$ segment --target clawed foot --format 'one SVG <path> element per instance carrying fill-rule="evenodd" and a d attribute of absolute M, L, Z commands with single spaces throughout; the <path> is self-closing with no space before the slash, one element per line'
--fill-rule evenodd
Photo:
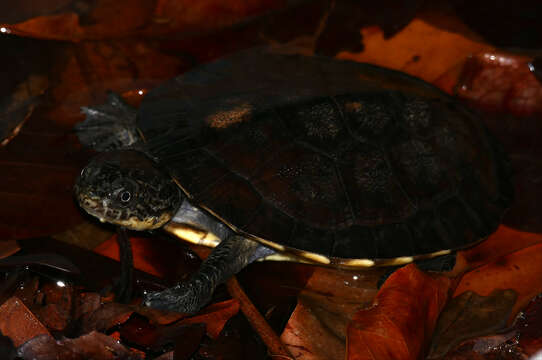
<path fill-rule="evenodd" d="M 143 301 L 144 305 L 153 308 L 162 310 L 173 311 L 188 314 L 195 314 L 210 300 L 210 296 L 202 296 L 202 291 L 198 291 L 193 283 L 183 283 L 159 292 L 155 292 L 145 295 Z"/>

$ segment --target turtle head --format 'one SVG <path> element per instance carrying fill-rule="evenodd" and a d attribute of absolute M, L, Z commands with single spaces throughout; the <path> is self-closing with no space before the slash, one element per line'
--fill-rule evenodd
<path fill-rule="evenodd" d="M 81 171 L 74 188 L 76 198 L 80 206 L 88 213 L 96 217 L 103 222 L 107 222 L 134 230 L 149 230 L 161 227 L 171 219 L 180 206 L 182 199 L 181 191 L 171 177 L 142 152 L 131 150 L 109 151 L 98 155 Z"/>

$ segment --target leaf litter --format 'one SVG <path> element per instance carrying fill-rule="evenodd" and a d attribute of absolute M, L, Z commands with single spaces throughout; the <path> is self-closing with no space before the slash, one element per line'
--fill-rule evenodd
<path fill-rule="evenodd" d="M 443 70 L 457 66 L 461 86 L 455 88 L 459 96 L 465 99 L 471 99 L 473 104 L 518 116 L 530 126 L 520 125 L 509 117 L 505 123 L 497 118 L 488 118 L 488 124 L 503 140 L 519 173 L 519 200 L 504 222 L 515 229 L 502 226 L 494 236 L 477 247 L 461 254 L 464 268 L 458 270 L 454 278 L 418 274 L 413 265 L 402 269 L 391 276 L 377 294 L 374 306 L 366 310 L 358 310 L 373 301 L 369 299 L 376 294 L 376 287 L 369 287 L 366 294 L 359 296 L 359 304 L 350 303 L 346 306 L 336 303 L 335 294 L 326 295 L 310 290 L 310 286 L 298 296 L 298 309 L 285 329 L 294 333 L 315 318 L 315 326 L 322 328 L 321 337 L 307 334 L 311 343 L 331 344 L 322 351 L 311 351 L 313 355 L 322 355 L 327 349 L 329 357 L 343 356 L 344 350 L 344 337 L 348 338 L 347 353 L 349 358 L 362 358 L 365 351 L 392 356 L 386 351 L 395 351 L 392 355 L 398 358 L 415 358 L 425 353 L 438 315 L 448 294 L 466 271 L 453 296 L 467 296 L 465 291 L 477 292 L 487 297 L 498 288 L 513 289 L 517 294 L 517 300 L 505 323 L 512 324 L 515 313 L 540 291 L 539 286 L 532 286 L 539 277 L 539 271 L 529 255 L 538 256 L 539 235 L 528 232 L 538 230 L 537 195 L 536 176 L 538 168 L 529 147 L 530 141 L 517 141 L 522 137 L 528 139 L 537 133 L 537 102 L 525 97 L 526 93 L 538 94 L 539 85 L 524 68 L 528 65 L 528 58 L 515 58 L 506 54 L 494 54 L 486 52 L 493 48 L 474 36 L 462 36 L 463 31 L 446 31 L 435 22 L 430 23 L 417 20 L 410 22 L 393 37 L 387 38 L 374 29 L 366 28 L 362 32 L 365 50 L 357 54 L 345 53 L 340 56 L 373 62 L 398 68 L 433 81 Z M 162 78 L 168 78 L 185 67 L 184 63 L 169 55 L 164 56 L 152 46 L 137 41 L 128 46 L 123 43 L 83 43 L 67 50 L 68 60 L 62 63 L 63 69 L 60 85 L 50 91 L 56 101 L 65 101 L 62 107 L 51 107 L 48 116 L 59 119 L 59 123 L 66 128 L 79 118 L 78 107 L 96 101 L 105 88 L 112 84 L 106 82 L 120 75 L 127 76 L 129 80 L 115 84 L 115 90 L 122 92 L 129 91 L 134 88 L 134 80 L 146 75 L 150 79 L 140 82 L 140 88 L 151 86 Z M 55 38 L 66 37 L 69 32 L 76 36 L 65 40 L 78 41 L 87 36 L 95 39 L 128 34 L 141 26 L 151 24 L 149 29 L 164 31 L 186 26 L 187 22 L 181 19 L 148 18 L 148 4 L 141 0 L 131 10 L 130 22 L 120 23 L 119 33 L 114 34 L 110 27 L 116 13 L 102 6 L 108 2 L 95 2 L 95 7 L 76 13 L 64 13 L 48 14 L 46 18 L 37 18 L 17 25 L 22 35 Z M 108 300 L 97 293 L 84 292 L 66 303 L 65 291 L 52 296 L 32 297 L 32 290 L 41 289 L 41 284 L 30 281 L 25 292 L 21 293 L 26 300 L 19 300 L 22 313 L 27 313 L 25 309 L 36 308 L 35 319 L 52 313 L 51 319 L 42 321 L 52 331 L 64 327 L 75 319 L 66 319 L 66 307 L 75 307 L 77 323 L 97 312 L 102 311 Z M 175 324 L 180 326 L 175 330 L 182 334 L 183 328 L 174 316 L 157 317 L 143 311 L 139 313 L 133 308 L 117 309 L 117 320 L 109 323 L 104 319 L 95 323 L 119 336 L 129 334 L 128 330 L 116 329 L 132 322 L 140 325 L 142 319 L 155 328 Z M 230 13 L 214 24 L 204 24 L 218 27 L 235 22 L 247 15 L 267 10 L 266 4 L 254 2 L 255 12 L 251 13 L 247 8 L 239 8 L 241 16 L 237 18 Z M 36 338 L 36 349 L 45 349 L 46 345 L 58 350 L 59 341 L 68 347 L 75 341 L 55 340 L 45 333 Z M 83 347 L 86 342 L 108 344 L 111 338 L 95 332 L 89 327 L 78 344 Z M 155 9 L 155 14 L 178 16 L 170 7 L 180 5 L 162 0 Z M 147 64 L 140 68 L 136 61 L 137 77 L 123 70 L 127 66 L 135 65 L 129 60 L 138 56 L 147 60 Z M 455 54 L 446 53 L 446 57 L 437 62 L 431 54 L 444 54 L 437 51 L 440 47 L 450 48 L 449 44 L 454 44 Z M 500 93 L 490 93 L 496 89 L 507 90 L 511 96 L 493 103 L 488 102 Z M 140 356 L 141 352 L 125 348 L 116 348 L 121 356 Z M 213 353 L 213 345 L 203 350 L 203 345 L 199 349 L 187 351 L 192 355 L 196 350 L 200 355 Z M 498 335 L 495 343 L 508 344 L 514 337 Z M 467 60 L 463 66 L 455 62 L 478 50 L 480 54 Z M 165 269 L 148 264 L 147 270 L 152 268 L 154 274 L 163 274 Z M 169 65 L 158 69 L 153 68 L 152 64 L 163 60 Z M 418 299 L 428 305 L 420 310 L 412 299 Z M 6 341 L 0 344 L 12 352 L 14 344 Z M 168 276 L 178 279 L 178 270 L 169 270 Z M 495 316 L 496 324 L 502 325 L 505 315 Z M 94 25 L 82 24 L 81 19 L 94 19 Z M 499 279 L 497 283 L 488 282 L 489 274 Z M 215 333 L 221 340 L 225 335 L 216 329 Z M 509 136 L 509 132 L 520 132 L 520 137 Z M 92 59 L 82 66 L 80 62 L 82 58 Z M 389 49 L 394 49 L 394 56 L 385 55 Z M 416 324 L 415 331 L 408 332 L 408 323 L 411 327 Z M 395 313 L 401 308 L 409 309 L 406 313 Z M 91 345 L 85 356 L 91 356 L 93 350 Z M 412 47 L 415 37 L 421 46 Z M 164 353 L 163 357 L 174 356 L 172 351 Z M 530 350 L 534 351 L 537 343 L 533 340 Z M 13 304 L 16 298 L 12 297 L 5 304 Z M 52 303 L 44 302 L 46 298 L 57 299 Z M 491 298 L 481 298 L 479 303 L 483 304 Z M 457 353 L 457 347 L 453 356 L 459 359 L 462 355 Z M 525 318 L 537 317 L 531 313 L 526 313 Z M 198 17 L 193 13 L 194 24 L 198 23 Z M 492 343 L 486 338 L 477 343 Z M 32 351 L 32 346 L 28 345 L 23 351 Z M 233 308 L 228 305 L 217 313 Z M 8 29 L 16 29 L 12 24 L 6 24 Z M 196 330 L 195 339 L 202 339 Z M 499 61 L 489 61 L 493 55 Z M 536 327 L 534 322 L 529 325 L 531 329 Z M 471 355 L 476 346 L 470 346 Z M 79 80 L 70 85 L 72 78 Z M 497 295 L 495 301 L 504 300 Z M 8 229 L 8 234 L 18 234 Z M 85 89 L 80 94 L 75 93 L 81 89 Z M 395 59 L 396 63 L 385 63 Z M 342 275 L 336 275 L 339 282 Z M 489 324 L 487 331 L 491 328 L 494 324 Z M 333 339 L 326 343 L 325 338 Z M 443 67 L 437 69 L 436 63 Z M 470 345 L 464 343 L 458 347 Z M 432 285 L 425 288 L 425 283 Z M 482 86 L 482 92 L 477 91 Z M 398 52 L 403 55 L 395 56 Z M 206 2 L 203 6 L 213 2 Z"/>

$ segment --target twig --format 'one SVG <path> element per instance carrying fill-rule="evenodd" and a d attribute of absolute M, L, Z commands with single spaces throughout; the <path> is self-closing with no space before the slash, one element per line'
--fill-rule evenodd
<path fill-rule="evenodd" d="M 267 347 L 271 357 L 281 358 L 295 360 L 295 359 L 289 352 L 280 339 L 264 318 L 260 313 L 241 287 L 236 277 L 232 276 L 226 284 L 229 292 L 231 296 L 239 301 L 241 310 L 244 314 L 251 325 L 258 334 Z"/>

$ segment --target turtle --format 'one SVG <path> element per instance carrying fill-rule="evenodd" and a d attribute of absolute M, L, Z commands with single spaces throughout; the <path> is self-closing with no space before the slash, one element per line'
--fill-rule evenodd
<path fill-rule="evenodd" d="M 496 230 L 513 197 L 509 162 L 503 149 L 476 115 L 451 96 L 427 82 L 401 72 L 369 64 L 326 57 L 299 55 L 264 47 L 241 51 L 202 65 L 163 83 L 145 94 L 138 110 L 124 103 L 118 95 L 110 92 L 106 104 L 81 108 L 87 119 L 75 126 L 81 142 L 99 152 L 81 172 L 74 187 L 76 201 L 88 214 L 123 228 L 143 231 L 161 228 L 192 243 L 215 247 L 192 278 L 165 290 L 144 295 L 144 305 L 191 314 L 201 309 L 210 299 L 216 286 L 258 259 L 283 259 L 346 269 L 398 265 L 449 254 L 482 241 Z"/>

